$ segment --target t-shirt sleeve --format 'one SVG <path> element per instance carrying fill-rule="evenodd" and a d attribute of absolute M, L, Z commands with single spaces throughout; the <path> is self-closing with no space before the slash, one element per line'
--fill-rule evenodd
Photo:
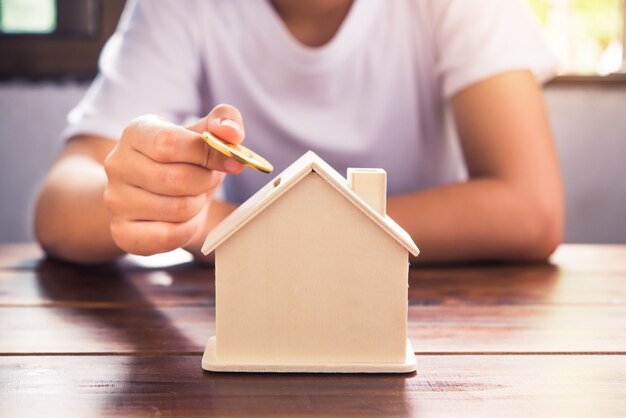
<path fill-rule="evenodd" d="M 118 140 L 124 128 L 135 117 L 148 113 L 155 114 L 177 123 L 181 123 L 188 118 L 199 114 L 200 100 L 198 89 L 201 61 L 198 56 L 198 33 L 193 20 L 195 1 L 179 2 L 164 0 L 131 0 L 125 9 L 116 31 L 106 44 L 99 59 L 99 72 L 83 99 L 68 115 L 68 125 L 62 135 L 64 139 L 80 134 L 92 134 Z"/>
<path fill-rule="evenodd" d="M 449 98 L 467 86 L 501 73 L 514 70 L 527 69 L 533 72 L 539 82 L 545 82 L 556 73 L 558 67 L 556 59 L 544 40 L 538 23 L 525 0 L 434 0 L 429 2 L 437 59 L 437 71 L 442 83 L 444 97 Z"/>

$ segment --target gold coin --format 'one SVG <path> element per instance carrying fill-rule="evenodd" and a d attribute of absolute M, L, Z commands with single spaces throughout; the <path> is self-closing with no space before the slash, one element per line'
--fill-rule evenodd
<path fill-rule="evenodd" d="M 248 148 L 241 145 L 235 145 L 226 143 L 212 134 L 205 131 L 202 135 L 203 140 L 212 148 L 226 156 L 244 165 L 252 168 L 264 173 L 270 173 L 273 171 L 273 167 L 271 163 Z"/>

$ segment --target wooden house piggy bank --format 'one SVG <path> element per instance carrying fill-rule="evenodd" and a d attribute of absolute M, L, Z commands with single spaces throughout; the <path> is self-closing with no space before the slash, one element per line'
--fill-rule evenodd
<path fill-rule="evenodd" d="M 256 193 L 209 233 L 202 250 L 205 255 L 215 250 L 216 297 L 216 336 L 210 338 L 202 360 L 202 368 L 213 371 L 266 372 L 410 372 L 417 368 L 414 353 L 406 334 L 407 314 L 409 253 L 417 256 L 419 251 L 409 235 L 386 215 L 386 172 L 380 169 L 349 169 L 347 180 L 314 153 L 309 151 Z"/>

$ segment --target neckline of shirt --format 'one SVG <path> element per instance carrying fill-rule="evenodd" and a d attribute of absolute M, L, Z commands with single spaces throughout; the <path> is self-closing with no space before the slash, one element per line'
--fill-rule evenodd
<path fill-rule="evenodd" d="M 339 28 L 330 40 L 322 46 L 312 47 L 305 45 L 298 40 L 294 36 L 268 0 L 258 0 L 250 2 L 256 6 L 252 14 L 252 20 L 259 30 L 259 36 L 263 36 L 273 49 L 280 51 L 279 57 L 298 70 L 305 72 L 318 72 L 330 68 L 347 56 L 355 47 L 360 39 L 368 35 L 370 26 L 376 14 L 376 5 L 383 2 L 364 0 L 355 0 Z"/>

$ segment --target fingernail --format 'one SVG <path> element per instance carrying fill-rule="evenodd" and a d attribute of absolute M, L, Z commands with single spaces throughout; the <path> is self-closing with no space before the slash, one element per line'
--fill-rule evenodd
<path fill-rule="evenodd" d="M 243 133 L 243 130 L 239 123 L 233 120 L 225 118 L 223 118 L 219 120 L 219 125 L 224 126 L 230 127 L 242 133 Z"/>
<path fill-rule="evenodd" d="M 232 159 L 228 159 L 224 162 L 224 166 L 227 172 L 233 173 L 237 173 L 238 172 L 243 168 L 242 164 Z"/>

